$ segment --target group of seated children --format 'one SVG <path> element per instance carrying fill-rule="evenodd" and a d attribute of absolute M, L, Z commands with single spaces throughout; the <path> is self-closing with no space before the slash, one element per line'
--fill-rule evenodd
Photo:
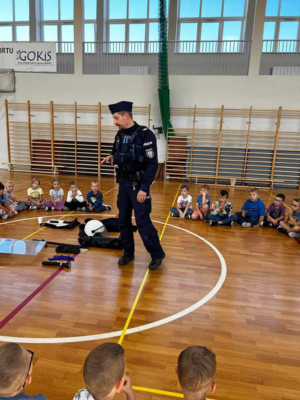
<path fill-rule="evenodd" d="M 116 343 L 105 343 L 91 350 L 85 361 L 83 372 L 86 389 L 79 390 L 75 395 L 73 400 L 113 400 L 117 393 L 124 392 L 127 400 L 135 400 L 135 393 L 132 387 L 130 376 L 126 375 L 126 366 L 125 353 L 123 347 Z M 179 356 L 175 370 L 184 395 L 184 399 L 189 400 L 205 400 L 208 392 L 214 393 L 216 386 L 215 382 L 216 370 L 216 358 L 214 353 L 205 347 L 201 346 L 191 346 L 182 351 Z M 0 399 L 13 400 L 47 400 L 43 393 L 35 396 L 26 396 L 25 391 L 26 384 L 31 384 L 33 368 L 33 359 L 34 353 L 26 349 L 15 343 L 8 343 L 0 346 Z"/>
<path fill-rule="evenodd" d="M 14 185 L 12 181 L 6 182 L 5 186 L 0 181 L 0 218 L 5 219 L 17 215 L 19 211 L 26 209 L 32 210 L 41 209 L 45 209 L 46 211 L 57 210 L 61 211 L 62 210 L 94 212 L 98 213 L 105 210 L 111 210 L 111 207 L 103 203 L 103 194 L 99 189 L 99 185 L 97 181 L 91 181 L 91 190 L 87 195 L 87 202 L 84 198 L 75 181 L 69 182 L 69 189 L 66 202 L 64 199 L 64 191 L 60 185 L 60 181 L 57 177 L 52 179 L 52 186 L 49 193 L 50 197 L 49 200 L 43 199 L 43 191 L 40 185 L 40 180 L 37 178 L 33 178 L 31 183 L 31 187 L 27 191 L 28 200 L 24 201 L 19 201 L 14 194 Z"/>
<path fill-rule="evenodd" d="M 234 222 L 239 223 L 243 228 L 256 227 L 276 227 L 280 232 L 288 234 L 292 238 L 300 237 L 300 198 L 294 198 L 291 204 L 292 208 L 287 214 L 284 203 L 286 197 L 282 194 L 278 194 L 274 199 L 273 203 L 266 209 L 265 205 L 259 197 L 259 189 L 255 188 L 251 188 L 249 192 L 249 199 L 246 200 L 240 212 L 231 215 L 232 209 L 232 205 L 228 200 L 228 192 L 225 190 L 220 190 L 219 199 L 213 202 L 211 207 L 211 198 L 209 195 L 209 185 L 201 185 L 200 190 L 200 194 L 197 198 L 196 203 L 196 208 L 193 212 L 192 205 L 192 196 L 188 194 L 189 190 L 188 185 L 181 185 L 181 194 L 178 198 L 177 203 L 177 207 L 171 207 L 170 210 L 174 217 L 186 218 L 195 220 L 198 219 L 209 222 L 211 226 L 218 225 L 223 225 L 232 226 Z"/>

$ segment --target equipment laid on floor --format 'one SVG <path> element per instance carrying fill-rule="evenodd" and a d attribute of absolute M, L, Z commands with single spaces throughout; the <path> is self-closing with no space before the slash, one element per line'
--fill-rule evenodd
<path fill-rule="evenodd" d="M 108 232 L 105 226 L 102 222 L 98 220 L 88 219 L 86 224 L 81 224 L 79 228 L 82 230 L 79 233 L 79 237 L 78 242 L 83 246 L 87 246 L 100 248 L 104 248 L 117 249 L 122 250 L 122 244 L 120 238 L 114 237 L 109 236 Z"/>
<path fill-rule="evenodd" d="M 89 247 L 85 247 L 77 245 L 67 244 L 55 242 L 45 241 L 42 239 L 46 244 L 45 243 L 45 247 L 48 247 L 48 245 L 52 245 L 57 246 L 56 248 L 56 252 L 59 253 L 69 253 L 74 254 L 83 253 L 89 251 L 90 249 Z M 41 241 L 38 239 L 33 239 L 33 241 Z"/>
<path fill-rule="evenodd" d="M 40 224 L 42 226 L 58 229 L 72 229 L 80 225 L 76 217 L 73 221 L 68 221 L 53 219 L 50 220 Z"/>
<path fill-rule="evenodd" d="M 51 258 L 48 258 L 49 261 L 64 261 L 68 262 L 75 261 L 74 257 L 73 257 L 69 255 L 66 256 L 62 255 L 56 255 Z"/>
<path fill-rule="evenodd" d="M 111 217 L 109 218 L 107 218 L 100 221 L 103 223 L 106 228 L 108 232 L 120 232 L 119 219 L 120 218 Z M 80 224 L 79 229 L 84 229 L 85 225 L 86 224 L 90 221 L 94 219 L 90 218 L 87 218 L 86 220 L 85 218 L 85 224 Z M 136 225 L 132 225 L 132 229 L 134 233 L 135 232 L 137 231 L 137 227 Z"/>
<path fill-rule="evenodd" d="M 60 262 L 48 261 L 44 261 L 43 260 L 42 265 L 47 266 L 56 266 L 68 268 L 71 268 L 71 262 Z"/>
<path fill-rule="evenodd" d="M 31 240 L 25 240 L 6 238 L 0 238 L 0 265 L 7 265 L 22 266 L 29 265 L 33 262 L 35 258 L 40 252 L 45 245 L 46 247 L 46 241 L 39 241 L 38 243 Z"/>

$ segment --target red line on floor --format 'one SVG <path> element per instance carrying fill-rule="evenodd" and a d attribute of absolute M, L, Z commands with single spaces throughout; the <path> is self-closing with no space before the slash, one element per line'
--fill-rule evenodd
<path fill-rule="evenodd" d="M 42 291 L 54 278 L 60 274 L 60 272 L 64 270 L 64 267 L 61 267 L 56 271 L 44 282 L 30 295 L 21 303 L 8 315 L 0 322 L 0 330 L 25 307 L 28 303 Z M 79 252 L 78 254 L 73 255 L 74 258 L 78 256 Z"/>

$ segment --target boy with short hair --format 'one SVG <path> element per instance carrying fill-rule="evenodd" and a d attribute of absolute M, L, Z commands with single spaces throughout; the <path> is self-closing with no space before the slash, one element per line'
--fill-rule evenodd
<path fill-rule="evenodd" d="M 218 222 L 218 225 L 231 223 L 232 220 L 242 225 L 243 228 L 248 228 L 252 226 L 255 227 L 260 227 L 265 217 L 265 205 L 259 198 L 259 190 L 256 188 L 251 188 L 249 194 L 249 199 L 245 201 L 245 202 L 242 208 L 242 212 L 237 212 L 232 216 Z"/>
<path fill-rule="evenodd" d="M 210 224 L 211 226 L 218 225 L 218 221 L 222 221 L 226 218 L 230 217 L 232 209 L 232 205 L 228 200 L 228 192 L 225 190 L 221 190 L 219 196 L 219 200 L 213 201 L 211 213 L 207 215 L 208 220 L 210 220 Z M 233 226 L 233 221 L 227 225 Z"/>
<path fill-rule="evenodd" d="M 70 181 L 69 184 L 69 188 L 70 190 L 68 191 L 67 200 L 66 200 L 64 209 L 65 209 L 73 211 L 77 210 L 80 211 L 85 211 L 85 208 L 87 204 L 82 195 L 82 193 L 78 188 L 77 183 L 74 181 Z"/>
<path fill-rule="evenodd" d="M 279 232 L 286 233 L 290 236 L 288 237 L 296 238 L 300 238 L 300 197 L 296 198 L 294 198 L 291 205 L 292 206 L 292 210 L 287 213 L 285 217 L 284 221 L 280 221 L 280 226 L 277 228 Z"/>
<path fill-rule="evenodd" d="M 125 375 L 125 353 L 123 348 L 119 344 L 113 343 L 104 343 L 91 351 L 86 359 L 84 367 L 84 379 L 86 384 L 87 390 L 83 389 L 78 391 L 73 400 L 101 400 L 105 398 L 108 399 L 113 400 L 114 396 L 122 391 L 126 394 L 127 400 L 135 400 L 135 395 L 131 385 L 131 381 L 129 376 Z"/>
<path fill-rule="evenodd" d="M 178 364 L 176 368 L 176 372 L 184 395 L 184 399 L 194 400 L 205 400 L 208 390 L 212 393 L 215 391 L 216 387 L 215 381 L 216 371 L 216 363 L 215 354 L 205 347 L 201 346 L 191 346 L 180 353 L 178 360 Z"/>
<path fill-rule="evenodd" d="M 103 195 L 101 191 L 99 191 L 99 186 L 98 181 L 92 181 L 91 184 L 91 189 L 92 189 L 87 195 L 87 201 L 88 205 L 86 206 L 85 211 L 90 212 L 97 212 L 95 213 L 101 212 L 105 210 L 111 210 L 111 207 L 107 205 L 103 204 Z"/>
<path fill-rule="evenodd" d="M 25 385 L 30 384 L 32 379 L 33 359 L 33 353 L 27 350 L 16 343 L 6 343 L 0 347 L 0 400 L 46 400 L 46 397 L 42 393 L 35 396 L 27 396 L 25 393 Z"/>
<path fill-rule="evenodd" d="M 283 203 L 285 199 L 285 198 L 284 194 L 277 194 L 274 199 L 273 203 L 269 206 L 266 212 L 266 216 L 261 224 L 261 226 L 268 227 L 277 227 L 279 226 L 279 222 L 285 218 L 285 206 Z"/>
<path fill-rule="evenodd" d="M 170 208 L 173 217 L 180 217 L 180 219 L 186 219 L 184 218 L 190 219 L 193 212 L 192 209 L 192 198 L 193 197 L 188 194 L 189 190 L 189 186 L 185 184 L 181 186 L 181 194 L 178 198 L 177 203 L 177 208 L 173 207 Z"/>
<path fill-rule="evenodd" d="M 196 210 L 193 212 L 192 217 L 193 220 L 196 220 L 200 218 L 200 220 L 208 221 L 207 215 L 210 213 L 210 204 L 211 198 L 208 193 L 209 193 L 210 188 L 208 185 L 204 184 L 200 186 L 200 195 L 197 197 L 196 202 Z"/>

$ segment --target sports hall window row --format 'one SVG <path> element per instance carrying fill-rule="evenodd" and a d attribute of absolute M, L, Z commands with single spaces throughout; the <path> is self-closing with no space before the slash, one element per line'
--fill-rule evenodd
<path fill-rule="evenodd" d="M 66 42 L 74 42 L 74 0 L 34 0 L 32 9 L 31 0 L 0 0 L 0 41 L 30 41 L 30 24 L 34 24 L 38 21 L 40 21 L 36 36 L 32 41 L 39 40 L 43 41 Z M 34 18 L 31 17 L 34 13 Z"/>
<path fill-rule="evenodd" d="M 176 24 L 176 36 L 174 40 L 212 42 L 200 45 L 195 43 L 187 47 L 181 46 L 182 51 L 189 52 L 215 52 L 220 51 L 220 45 L 213 41 L 239 41 L 245 39 L 247 16 L 248 0 L 176 0 L 175 19 L 168 22 Z M 104 41 L 114 43 L 119 42 L 151 42 L 158 41 L 159 0 L 83 0 L 83 42 L 90 42 Z M 74 0 L 0 0 L 0 41 L 29 41 L 33 31 L 37 35 L 33 40 L 64 42 L 74 42 Z M 263 52 L 294 52 L 299 51 L 300 30 L 300 0 L 267 0 Z M 240 51 L 240 46 L 236 44 L 233 51 Z M 167 15 L 169 15 L 169 0 L 167 0 Z M 96 10 L 100 3 L 102 10 Z M 32 30 L 33 25 L 38 27 Z M 141 47 L 141 52 L 146 51 Z"/>
<path fill-rule="evenodd" d="M 264 41 L 263 46 L 263 52 L 299 52 L 300 28 L 300 0 L 267 0 L 266 17 L 264 27 L 264 33 L 263 37 Z"/>

